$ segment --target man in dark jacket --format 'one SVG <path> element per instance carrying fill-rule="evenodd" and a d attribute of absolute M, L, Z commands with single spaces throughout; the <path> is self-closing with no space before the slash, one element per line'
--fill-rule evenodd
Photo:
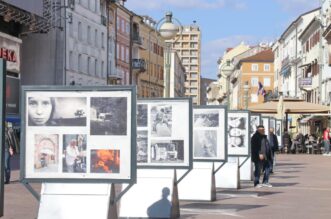
<path fill-rule="evenodd" d="M 263 133 L 265 133 L 264 126 L 261 125 L 257 127 L 257 131 L 255 133 L 252 137 L 251 142 L 251 157 L 255 167 L 254 176 L 255 177 L 254 182 L 254 186 L 259 188 L 263 186 L 268 187 L 273 187 L 271 186 L 273 185 L 269 184 L 270 164 L 270 159 L 272 159 L 272 151 L 268 141 L 267 136 Z M 261 186 L 259 183 L 261 170 L 263 167 L 264 173 L 263 182 Z"/>
<path fill-rule="evenodd" d="M 279 145 L 277 137 L 274 133 L 274 128 L 270 128 L 269 131 L 268 139 L 270 146 L 272 150 L 272 158 L 274 158 L 270 160 L 270 173 L 273 173 L 273 169 L 275 157 L 275 152 L 279 150 Z"/>

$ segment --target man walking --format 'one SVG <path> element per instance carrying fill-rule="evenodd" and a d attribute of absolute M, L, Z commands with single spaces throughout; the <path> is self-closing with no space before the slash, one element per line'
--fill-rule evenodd
<path fill-rule="evenodd" d="M 270 128 L 269 131 L 268 139 L 271 149 L 272 154 L 272 158 L 270 160 L 270 173 L 273 173 L 273 169 L 275 161 L 275 152 L 279 150 L 279 145 L 277 137 L 274 133 L 274 128 Z"/>
<path fill-rule="evenodd" d="M 6 122 L 5 131 L 5 184 L 9 184 L 10 183 L 11 171 L 11 164 L 10 166 L 11 157 L 14 153 L 12 144 L 9 137 L 7 124 Z"/>
<path fill-rule="evenodd" d="M 330 156 L 331 155 L 330 152 L 330 128 L 328 127 L 324 130 L 323 134 L 323 138 L 324 150 L 324 154 L 322 155 L 326 156 Z"/>
<path fill-rule="evenodd" d="M 272 159 L 272 152 L 266 134 L 265 136 L 265 131 L 264 126 L 260 125 L 259 125 L 256 132 L 255 133 L 252 137 L 251 142 L 251 154 L 252 160 L 254 163 L 255 168 L 254 175 L 254 187 L 260 188 L 263 187 L 273 187 L 271 186 L 273 185 L 269 184 L 270 166 L 270 159 Z M 263 168 L 264 173 L 263 182 L 262 184 L 259 183 L 261 170 Z"/>

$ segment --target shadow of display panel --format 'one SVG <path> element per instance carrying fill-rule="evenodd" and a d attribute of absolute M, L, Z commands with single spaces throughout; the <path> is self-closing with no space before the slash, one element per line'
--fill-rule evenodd
<path fill-rule="evenodd" d="M 177 98 L 171 99 L 167 99 L 154 99 L 138 100 L 137 107 L 137 164 L 139 168 L 192 168 L 192 103 L 190 98 Z"/>
<path fill-rule="evenodd" d="M 136 181 L 136 93 L 135 88 L 129 86 L 117 87 L 99 87 L 23 86 L 21 98 L 22 137 L 21 146 L 22 150 L 21 157 L 21 180 L 29 182 L 81 182 L 132 183 Z"/>
<path fill-rule="evenodd" d="M 232 110 L 228 112 L 227 130 L 228 142 L 228 155 L 231 156 L 239 156 L 246 157 L 250 156 L 250 133 L 251 135 L 250 126 L 250 112 L 248 111 L 238 111 Z"/>
<path fill-rule="evenodd" d="M 213 106 L 198 106 L 194 107 L 193 112 L 193 157 L 194 161 L 222 161 L 226 162 L 228 154 L 227 151 L 227 140 L 226 136 L 227 124 L 227 113 L 226 106 Z"/>

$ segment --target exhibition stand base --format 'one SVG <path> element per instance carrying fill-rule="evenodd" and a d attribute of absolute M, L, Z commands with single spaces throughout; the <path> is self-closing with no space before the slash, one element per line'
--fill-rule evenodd
<path fill-rule="evenodd" d="M 111 204 L 115 197 L 115 190 L 113 184 L 96 184 L 74 183 L 43 183 L 41 189 L 41 194 L 38 215 L 38 219 L 65 219 L 72 218 L 89 219 L 93 218 L 104 219 L 116 219 L 117 218 L 116 204 Z"/>
<path fill-rule="evenodd" d="M 133 185 L 121 199 L 119 205 L 119 218 L 169 218 L 174 219 L 180 217 L 180 214 L 178 196 L 177 181 L 176 170 L 172 169 L 137 169 L 137 183 Z M 122 191 L 129 185 L 123 184 Z"/>
<path fill-rule="evenodd" d="M 183 178 L 183 180 L 178 183 L 179 196 L 179 200 L 207 201 L 216 201 L 216 189 L 215 182 L 214 167 L 213 163 L 209 162 L 193 162 L 193 168 L 188 174 L 188 175 Z M 178 176 L 179 177 L 185 174 L 187 170 L 177 170 Z"/>
<path fill-rule="evenodd" d="M 228 157 L 228 161 L 224 165 L 215 175 L 216 184 L 216 188 L 224 188 L 239 189 L 240 187 L 240 177 L 239 162 L 239 158 L 237 157 Z M 222 163 L 215 162 L 215 167 L 216 169 L 218 164 L 221 165 Z"/>
<path fill-rule="evenodd" d="M 253 165 L 251 159 L 251 157 L 239 157 L 240 171 L 240 180 L 245 181 L 252 181 L 253 179 Z"/>

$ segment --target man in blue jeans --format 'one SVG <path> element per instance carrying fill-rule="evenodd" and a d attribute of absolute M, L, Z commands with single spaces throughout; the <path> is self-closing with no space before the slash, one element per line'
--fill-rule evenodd
<path fill-rule="evenodd" d="M 5 129 L 5 184 L 9 184 L 10 183 L 11 169 L 10 163 L 10 159 L 13 154 L 13 147 L 10 140 L 8 133 L 8 130 L 6 126 Z"/>
<path fill-rule="evenodd" d="M 254 176 L 254 187 L 260 188 L 263 187 L 271 187 L 273 186 L 269 183 L 270 167 L 270 160 L 272 160 L 272 150 L 270 146 L 266 135 L 265 134 L 264 126 L 261 125 L 257 127 L 257 131 L 255 133 L 252 137 L 251 142 L 251 157 L 255 167 Z M 260 179 L 261 168 L 262 170 L 263 168 L 264 174 L 263 180 L 262 184 L 259 183 Z"/>

